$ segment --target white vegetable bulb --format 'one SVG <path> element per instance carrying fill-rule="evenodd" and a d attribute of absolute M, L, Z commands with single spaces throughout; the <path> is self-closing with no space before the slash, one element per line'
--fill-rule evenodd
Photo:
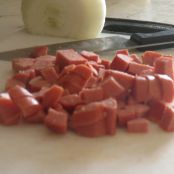
<path fill-rule="evenodd" d="M 24 24 L 28 32 L 35 34 L 47 35 L 72 38 L 83 39 L 96 37 L 102 30 L 104 25 L 106 14 L 106 7 L 105 0 L 22 0 L 22 13 Z"/>

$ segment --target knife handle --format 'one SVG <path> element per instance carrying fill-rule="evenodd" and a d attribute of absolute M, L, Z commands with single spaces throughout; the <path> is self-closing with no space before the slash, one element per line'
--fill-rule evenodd
<path fill-rule="evenodd" d="M 131 40 L 141 45 L 148 44 L 158 43 L 167 42 L 174 41 L 174 29 L 169 29 L 171 30 L 166 30 L 158 32 L 150 33 L 133 33 L 131 36 L 130 40 Z"/>

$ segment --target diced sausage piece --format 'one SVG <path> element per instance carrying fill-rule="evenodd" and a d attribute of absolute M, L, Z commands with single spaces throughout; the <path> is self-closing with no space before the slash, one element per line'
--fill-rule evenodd
<path fill-rule="evenodd" d="M 98 71 L 88 62 L 86 62 L 86 64 L 91 70 L 94 76 L 98 76 Z"/>
<path fill-rule="evenodd" d="M 73 128 L 79 127 L 82 126 L 94 124 L 94 123 L 99 121 L 107 117 L 108 115 L 108 113 L 112 106 L 112 109 L 115 109 L 115 115 L 112 114 L 115 120 L 116 118 L 116 114 L 117 104 L 115 100 L 111 98 L 109 99 L 104 100 L 97 102 L 93 102 L 82 106 L 77 108 L 76 109 L 73 114 L 71 118 L 71 124 Z"/>
<path fill-rule="evenodd" d="M 51 84 L 45 80 L 40 76 L 38 76 L 34 78 L 29 81 L 29 88 L 32 92 L 36 92 L 41 90 L 41 88 L 46 87 L 50 87 Z"/>
<path fill-rule="evenodd" d="M 117 121 L 117 111 L 118 105 L 116 100 L 112 98 L 108 98 L 110 99 L 105 100 L 104 99 L 102 103 L 104 107 L 104 111 L 107 115 L 106 119 L 105 117 L 106 130 L 106 134 L 109 135 L 114 135 L 116 133 Z"/>
<path fill-rule="evenodd" d="M 56 65 L 51 61 L 53 60 L 46 59 L 42 58 L 44 59 L 40 58 L 37 58 L 33 66 L 33 67 L 38 75 L 39 74 L 40 74 L 43 69 L 46 68 L 50 67 L 54 67 Z"/>
<path fill-rule="evenodd" d="M 168 132 L 173 132 L 174 130 L 174 109 L 168 106 L 166 107 L 160 122 L 159 124 L 162 129 Z"/>
<path fill-rule="evenodd" d="M 110 76 L 111 76 L 118 82 L 127 90 L 132 88 L 135 78 L 136 77 L 127 73 L 122 72 L 114 70 L 106 70 L 104 73 L 104 78 L 106 78 Z"/>
<path fill-rule="evenodd" d="M 140 74 L 145 70 L 151 70 L 155 69 L 151 66 L 138 63 L 132 62 L 130 64 L 129 62 L 128 73 L 135 75 L 139 75 Z"/>
<path fill-rule="evenodd" d="M 29 58 L 16 58 L 12 60 L 12 69 L 16 72 L 25 70 L 30 69 L 32 69 L 34 65 L 35 61 L 35 59 Z"/>
<path fill-rule="evenodd" d="M 35 70 L 33 69 L 29 69 L 24 71 L 20 71 L 12 77 L 16 78 L 15 79 L 20 81 L 26 85 L 27 85 L 27 84 L 30 80 L 36 76 Z"/>
<path fill-rule="evenodd" d="M 174 93 L 174 81 L 167 75 L 158 74 L 154 76 L 156 76 L 156 77 L 159 81 L 161 87 L 162 93 L 162 98 L 165 102 L 169 102 L 169 103 L 173 101 Z"/>
<path fill-rule="evenodd" d="M 58 75 L 54 67 L 47 67 L 41 70 L 41 74 L 45 80 L 49 82 L 50 83 L 55 83 L 57 81 L 58 77 Z"/>
<path fill-rule="evenodd" d="M 33 95 L 26 89 L 20 86 L 16 86 L 12 88 L 10 88 L 8 92 L 10 96 L 12 99 L 13 100 L 17 98 L 29 97 L 33 97 Z"/>
<path fill-rule="evenodd" d="M 9 79 L 8 79 L 5 86 L 5 89 L 8 90 L 11 88 L 15 87 L 16 86 L 20 86 L 25 88 L 26 86 L 24 83 L 19 80 L 18 80 L 13 77 Z"/>
<path fill-rule="evenodd" d="M 0 96 L 0 123 L 6 125 L 14 125 L 19 123 L 21 117 L 19 116 L 21 115 L 19 110 L 18 108 L 11 99 L 8 93 L 1 93 Z"/>
<path fill-rule="evenodd" d="M 57 111 L 53 109 L 50 108 L 48 112 L 48 114 L 45 119 L 44 121 L 46 126 L 50 129 L 59 134 L 65 134 L 67 132 L 68 126 L 68 114 L 65 112 Z"/>
<path fill-rule="evenodd" d="M 44 94 L 42 103 L 44 108 L 46 108 L 53 107 L 57 101 L 59 101 L 61 97 L 62 96 L 64 91 L 63 88 L 57 85 L 54 85 L 48 89 Z"/>
<path fill-rule="evenodd" d="M 64 89 L 68 90 L 71 94 L 75 93 L 79 93 L 85 86 L 88 81 L 92 75 L 92 73 L 89 67 L 85 65 L 75 65 L 77 66 L 73 66 L 69 71 L 68 69 L 68 74 L 66 69 L 64 69 L 59 77 L 58 82 L 58 84 L 64 87 Z"/>
<path fill-rule="evenodd" d="M 56 56 L 50 55 L 45 55 L 43 56 L 38 57 L 34 60 L 39 61 L 43 61 L 41 60 L 51 62 L 53 64 L 57 63 L 56 62 Z"/>
<path fill-rule="evenodd" d="M 110 67 L 111 61 L 107 59 L 102 59 L 101 62 L 102 65 L 104 65 L 105 69 L 109 69 Z"/>
<path fill-rule="evenodd" d="M 41 46 L 34 48 L 30 54 L 29 57 L 34 58 L 35 58 L 49 54 L 48 53 L 48 47 L 46 46 Z"/>
<path fill-rule="evenodd" d="M 103 99 L 104 98 L 103 95 L 103 91 L 101 87 L 95 87 L 97 88 L 84 89 L 80 92 L 80 96 L 82 100 L 84 103 L 88 103 L 96 101 L 99 101 Z"/>
<path fill-rule="evenodd" d="M 146 77 L 148 81 L 149 86 L 148 89 L 148 93 L 149 99 L 153 99 L 160 100 L 162 99 L 162 93 L 160 84 L 158 79 L 155 78 L 155 76 L 149 75 L 146 76 Z"/>
<path fill-rule="evenodd" d="M 127 71 L 128 67 L 129 67 L 129 63 L 132 62 L 132 58 L 129 57 L 129 56 L 122 54 L 116 54 L 116 55 L 112 62 L 111 63 L 110 68 L 113 69 L 121 71 L 125 72 L 123 71 Z"/>
<path fill-rule="evenodd" d="M 32 93 L 34 97 L 38 102 L 39 100 L 39 103 L 42 103 L 43 102 L 44 94 L 50 89 L 48 87 L 45 87 L 41 88 L 41 90 L 33 93 Z"/>
<path fill-rule="evenodd" d="M 159 52 L 151 51 L 145 51 L 143 55 L 142 56 L 142 60 L 144 64 L 148 65 L 153 66 L 155 61 L 162 56 L 161 55 Z"/>
<path fill-rule="evenodd" d="M 21 112 L 23 117 L 25 118 L 27 117 L 31 117 L 35 114 L 42 110 L 42 107 L 41 106 L 35 98 L 31 97 L 13 98 L 15 97 L 11 95 L 12 98 L 14 102 L 17 106 Z"/>
<path fill-rule="evenodd" d="M 130 56 L 134 62 L 142 64 L 142 60 L 139 58 L 137 54 L 131 54 Z"/>
<path fill-rule="evenodd" d="M 125 88 L 120 84 L 112 77 L 110 77 L 106 79 L 102 82 L 101 87 L 103 90 L 103 97 L 105 98 L 114 97 L 118 97 L 122 95 L 124 92 L 125 94 Z"/>
<path fill-rule="evenodd" d="M 88 65 L 89 63 L 98 73 L 99 69 L 104 68 L 102 69 L 106 68 L 103 66 L 105 65 L 99 64 L 96 62 L 92 61 L 88 61 Z"/>
<path fill-rule="evenodd" d="M 95 103 L 90 103 L 86 105 L 81 106 L 81 107 L 76 109 L 73 114 L 71 118 L 71 123 L 70 123 L 72 128 L 74 128 L 84 126 L 90 125 L 95 123 L 105 118 L 106 116 L 107 115 L 103 113 L 104 109 L 101 103 L 99 102 L 93 102 Z"/>
<path fill-rule="evenodd" d="M 158 74 L 165 74 L 172 78 L 173 80 L 174 78 L 174 73 L 173 62 L 172 58 L 166 57 L 162 57 L 158 59 L 157 59 L 154 64 L 154 72 Z"/>
<path fill-rule="evenodd" d="M 128 49 L 121 49 L 123 50 L 118 50 L 116 51 L 116 55 L 119 54 L 121 54 L 129 56 L 129 52 Z"/>
<path fill-rule="evenodd" d="M 154 69 L 149 69 L 147 70 L 143 70 L 140 74 L 141 76 L 148 75 L 154 75 Z"/>
<path fill-rule="evenodd" d="M 82 77 L 82 78 L 86 80 L 87 79 L 88 80 L 90 76 L 91 78 L 92 73 L 90 68 L 89 68 L 85 65 L 78 65 L 74 68 L 73 73 L 78 75 Z"/>
<path fill-rule="evenodd" d="M 97 137 L 103 136 L 107 134 L 106 131 L 105 124 L 105 120 L 101 120 L 97 122 L 90 125 L 83 126 L 75 128 L 75 132 L 80 135 L 83 136 L 92 138 Z"/>
<path fill-rule="evenodd" d="M 134 99 L 138 102 L 143 102 L 147 101 L 148 97 L 148 82 L 146 78 L 145 77 L 137 76 L 135 77 L 135 81 L 133 89 L 133 95 Z"/>
<path fill-rule="evenodd" d="M 129 109 L 123 108 L 124 109 L 119 109 L 117 113 L 118 121 L 119 126 L 124 127 L 126 126 L 127 122 L 134 119 L 138 117 L 136 114 L 134 109 L 133 108 Z"/>
<path fill-rule="evenodd" d="M 84 87 L 85 88 L 90 88 L 95 87 L 98 81 L 98 78 L 92 75 L 88 80 Z"/>
<path fill-rule="evenodd" d="M 32 123 L 43 123 L 46 116 L 46 115 L 43 110 L 41 110 L 36 113 L 28 117 L 25 117 L 24 120 L 25 122 Z"/>
<path fill-rule="evenodd" d="M 118 112 L 118 121 L 120 126 L 126 126 L 127 122 L 133 119 L 143 117 L 146 115 L 149 110 L 149 106 L 142 104 L 134 104 L 130 105 L 126 105 L 119 109 Z"/>
<path fill-rule="evenodd" d="M 114 135 L 116 132 L 116 120 L 117 104 L 116 100 L 115 100 L 111 98 L 110 99 L 104 100 L 100 102 L 95 102 L 79 108 L 78 109 L 84 112 L 84 115 L 81 115 L 81 118 L 79 119 L 78 117 L 78 125 L 77 122 L 72 122 L 71 121 L 72 126 L 76 133 L 77 133 L 84 136 L 93 137 L 102 136 L 106 134 L 109 135 Z M 98 113 L 99 114 L 94 113 L 94 114 L 92 114 L 92 110 Z M 89 106 L 92 106 L 93 104 L 93 110 L 91 107 L 89 110 Z M 82 122 L 82 120 L 84 116 L 85 116 L 84 120 Z M 75 119 L 73 118 L 74 114 L 73 113 L 72 119 Z M 100 106 L 101 108 L 99 109 L 98 107 Z M 80 119 L 81 119 L 80 123 L 79 121 Z M 100 111 L 103 110 L 103 112 Z M 74 116 L 77 117 L 77 116 L 78 115 Z M 96 111 L 98 110 L 99 112 Z"/>
<path fill-rule="evenodd" d="M 128 132 L 133 133 L 147 133 L 149 130 L 149 121 L 147 119 L 143 118 L 140 118 L 136 119 L 128 121 L 127 126 L 127 128 Z"/>
<path fill-rule="evenodd" d="M 42 108 L 41 106 L 31 93 L 26 90 L 25 88 L 19 86 L 15 86 L 17 87 L 12 88 L 8 91 L 10 96 L 21 112 L 24 118 L 27 117 L 31 116 L 36 113 L 40 111 Z"/>
<path fill-rule="evenodd" d="M 82 101 L 79 95 L 75 94 L 72 94 L 68 95 L 61 97 L 60 102 L 64 108 L 71 111 L 72 110 L 78 105 L 82 103 Z"/>
<path fill-rule="evenodd" d="M 84 57 L 89 61 L 94 61 L 98 63 L 101 63 L 101 59 L 100 59 L 99 55 L 96 54 L 96 53 L 89 51 L 87 51 L 83 50 L 83 52 L 82 50 L 80 54 Z"/>
<path fill-rule="evenodd" d="M 82 64 L 86 62 L 87 60 L 82 56 L 75 51 L 76 50 L 70 49 L 66 49 L 68 50 L 58 50 L 57 53 L 56 57 L 56 61 L 57 67 L 58 65 L 61 71 L 65 66 L 72 64 L 76 64 L 74 65 L 81 64 Z"/>
<path fill-rule="evenodd" d="M 147 118 L 151 121 L 158 123 L 160 122 L 163 115 L 164 111 L 166 107 L 166 104 L 164 102 L 160 101 L 152 100 L 149 104 L 150 108 L 147 114 Z"/>

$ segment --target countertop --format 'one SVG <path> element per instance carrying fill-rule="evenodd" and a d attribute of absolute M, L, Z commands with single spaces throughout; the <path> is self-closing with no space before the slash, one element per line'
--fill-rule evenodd
<path fill-rule="evenodd" d="M 119 129 L 116 135 L 92 139 L 78 136 L 70 132 L 64 136 L 59 136 L 54 134 L 41 125 L 27 125 L 24 124 L 10 127 L 0 126 L 0 173 L 3 174 L 116 174 L 173 174 L 174 168 L 174 134 L 164 132 L 155 124 L 150 125 L 150 132 L 147 134 L 135 134 L 131 135 L 124 131 Z M 20 0 L 0 0 L 0 51 L 29 46 L 67 41 L 67 39 L 47 37 L 36 36 L 28 34 L 23 29 L 23 25 L 20 13 Z M 174 13 L 170 13 L 174 10 L 174 1 L 170 0 L 107 0 L 107 16 L 111 17 L 137 19 L 162 22 L 174 24 Z M 6 80 L 10 74 L 10 62 L 4 61 L 0 61 L 0 88 L 4 85 Z"/>

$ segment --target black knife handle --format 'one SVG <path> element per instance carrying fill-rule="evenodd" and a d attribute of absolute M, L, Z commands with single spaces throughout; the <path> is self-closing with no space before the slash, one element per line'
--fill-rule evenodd
<path fill-rule="evenodd" d="M 107 17 L 105 21 L 105 25 L 103 29 L 103 32 L 112 33 L 119 33 L 126 34 L 130 35 L 134 33 L 151 33 L 158 32 L 166 30 L 174 29 L 174 25 L 170 24 L 161 23 L 148 21 L 144 21 L 128 19 L 112 18 Z"/>
<path fill-rule="evenodd" d="M 161 23 L 155 22 L 146 21 L 132 20 L 128 19 L 110 18 L 106 18 L 105 26 L 104 27 L 103 32 L 115 33 L 126 34 L 131 36 L 131 40 L 139 44 L 151 44 L 155 43 L 164 42 L 174 41 L 174 25 L 170 24 Z"/>
<path fill-rule="evenodd" d="M 137 42 L 137 43 L 142 45 L 143 44 L 147 44 L 156 43 L 163 42 L 174 41 L 174 29 L 169 29 L 171 30 L 167 30 L 154 33 L 134 33 L 132 34 L 130 39 L 133 41 Z"/>

